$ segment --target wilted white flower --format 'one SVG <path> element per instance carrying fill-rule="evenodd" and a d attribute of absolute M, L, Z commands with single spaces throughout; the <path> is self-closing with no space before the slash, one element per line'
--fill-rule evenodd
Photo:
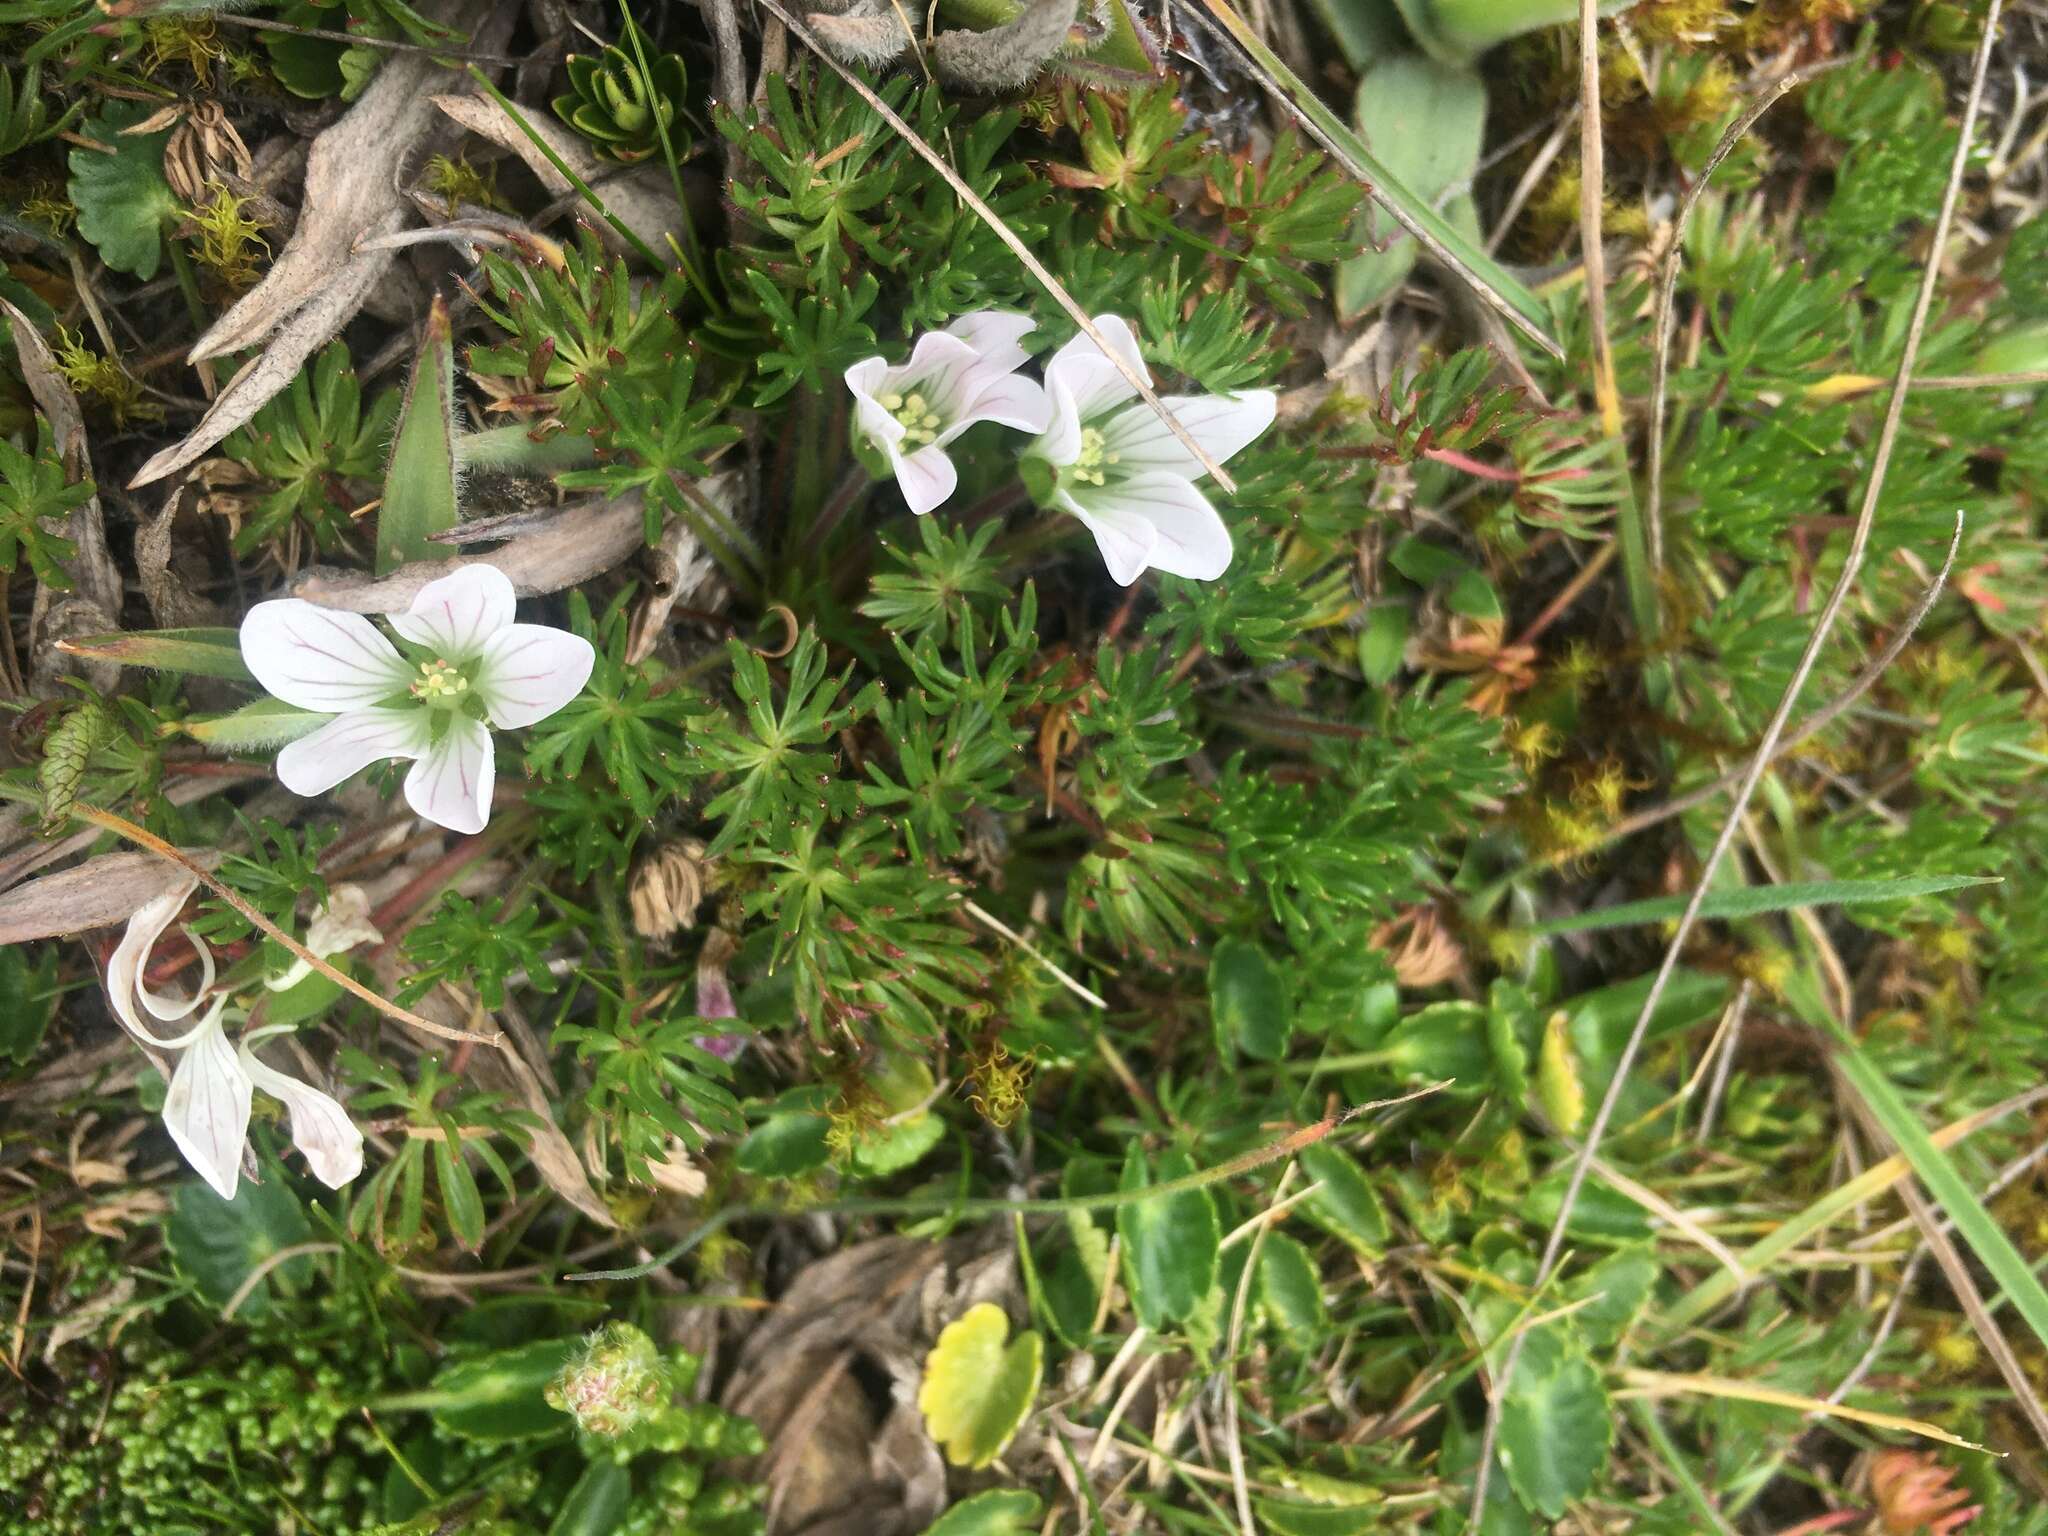
<path fill-rule="evenodd" d="M 155 943 L 197 886 L 193 879 L 147 903 L 134 914 L 108 964 L 106 986 L 117 1017 L 138 1041 L 178 1056 L 162 1112 L 166 1128 L 186 1160 L 224 1200 L 234 1199 L 257 1087 L 286 1104 L 293 1140 L 320 1181 L 336 1189 L 361 1173 L 363 1138 L 340 1104 L 328 1094 L 263 1063 L 251 1050 L 256 1041 L 290 1026 L 254 1031 L 236 1047 L 228 1041 L 222 1020 L 228 997 L 217 997 L 190 1029 L 169 1039 L 159 1037 L 143 1022 L 142 1010 L 163 1024 L 185 1019 L 199 1008 L 216 974 L 210 951 L 188 931 L 202 964 L 202 980 L 190 999 L 169 998 L 149 991 L 142 977 Z"/>
<path fill-rule="evenodd" d="M 1050 415 L 1042 385 L 1017 373 L 1027 356 L 1019 341 L 1035 327 L 1027 316 L 999 311 L 984 311 L 958 318 L 941 331 L 920 336 L 906 364 L 891 366 L 880 356 L 865 359 L 846 369 L 845 380 L 855 400 L 855 426 L 887 461 L 912 512 L 925 515 L 946 501 L 957 485 L 957 474 L 945 448 L 964 431 L 980 421 L 995 421 L 1027 433 L 1044 431 Z"/>
<path fill-rule="evenodd" d="M 407 651 L 405 655 L 366 618 L 292 598 L 262 602 L 249 611 L 239 634 L 244 661 L 264 688 L 290 705 L 336 717 L 280 751 L 276 771 L 285 787 L 302 796 L 319 795 L 376 761 L 412 760 L 403 791 L 416 814 L 457 832 L 478 833 L 488 820 L 495 777 L 491 728 L 516 729 L 553 715 L 581 692 L 594 666 L 594 649 L 584 638 L 551 627 L 514 622 L 515 594 L 511 580 L 491 565 L 472 564 L 425 585 L 405 613 L 386 615 Z"/>
<path fill-rule="evenodd" d="M 310 918 L 303 942 L 309 953 L 323 960 L 347 952 L 364 943 L 382 943 L 383 933 L 369 920 L 369 895 L 361 886 L 342 882 L 331 887 L 327 901 Z M 285 971 L 266 977 L 263 985 L 272 992 L 288 991 L 313 971 L 309 961 L 295 956 Z"/>
<path fill-rule="evenodd" d="M 1148 568 L 1192 579 L 1214 579 L 1228 567 L 1233 547 L 1223 522 L 1194 482 L 1207 472 L 1092 339 L 1082 333 L 1059 350 L 1046 366 L 1046 388 L 1052 410 L 1048 427 L 1026 450 L 1026 481 L 1041 502 L 1068 511 L 1092 531 L 1112 578 L 1128 586 Z M 1260 389 L 1236 395 L 1163 396 L 1163 403 L 1216 463 L 1224 462 L 1266 430 L 1275 418 L 1276 396 Z M 1104 314 L 1093 321 L 1119 354 L 1141 373 L 1145 368 L 1135 336 L 1124 319 Z"/>

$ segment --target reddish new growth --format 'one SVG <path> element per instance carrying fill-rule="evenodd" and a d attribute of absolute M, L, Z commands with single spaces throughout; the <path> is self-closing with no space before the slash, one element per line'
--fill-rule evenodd
<path fill-rule="evenodd" d="M 1969 1492 L 1952 1486 L 1953 1470 L 1917 1452 L 1900 1449 L 1883 1452 L 1873 1460 L 1870 1477 L 1872 1491 L 1878 1505 L 1880 1528 L 1891 1536 L 1949 1536 L 1971 1522 L 1982 1509 L 1979 1505 L 1964 1505 Z"/>

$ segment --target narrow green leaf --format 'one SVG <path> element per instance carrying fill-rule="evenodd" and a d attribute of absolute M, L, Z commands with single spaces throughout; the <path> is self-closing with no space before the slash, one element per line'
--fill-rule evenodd
<path fill-rule="evenodd" d="M 1269 77 L 1277 95 L 1310 132 L 1403 226 L 1426 237 L 1450 267 L 1529 338 L 1553 356 L 1563 358 L 1562 348 L 1546 329 L 1548 316 L 1541 300 L 1488 255 L 1479 244 L 1401 182 L 1338 115 L 1331 111 L 1299 77 L 1272 51 L 1227 0 L 1201 0 L 1206 10 Z"/>
<path fill-rule="evenodd" d="M 87 659 L 172 672 L 242 681 L 254 680 L 241 656 L 237 631 L 226 628 L 193 628 L 108 633 L 58 641 L 58 650 Z"/>
<path fill-rule="evenodd" d="M 1936 1143 L 1887 1078 L 1859 1049 L 1853 1039 L 1836 1029 L 1837 1061 L 1846 1079 L 1853 1086 L 1947 1217 L 1954 1223 L 1980 1261 L 2002 1287 L 2041 1344 L 2048 1345 L 2048 1293 L 2030 1265 L 1990 1215 L 1948 1155 Z"/>
<path fill-rule="evenodd" d="M 632 1498 L 632 1478 L 628 1466 L 616 1460 L 605 1458 L 588 1462 L 582 1475 L 570 1490 L 549 1530 L 549 1536 L 612 1536 L 624 1523 Z"/>
<path fill-rule="evenodd" d="M 1328 1326 L 1328 1316 L 1322 1293 L 1320 1273 L 1306 1246 L 1282 1232 L 1269 1231 L 1261 1248 L 1257 1281 L 1259 1301 L 1268 1316 L 1296 1344 L 1306 1348 L 1322 1337 Z"/>
<path fill-rule="evenodd" d="M 1304 1148 L 1298 1156 L 1303 1173 L 1320 1187 L 1303 1202 L 1303 1212 L 1311 1222 L 1366 1257 L 1378 1257 L 1393 1236 L 1385 1209 L 1363 1171 L 1349 1154 L 1325 1141 Z"/>
<path fill-rule="evenodd" d="M 548 1339 L 458 1362 L 441 1370 L 424 1390 L 384 1398 L 371 1406 L 380 1410 L 430 1410 L 443 1431 L 477 1441 L 503 1441 L 550 1433 L 563 1426 L 562 1414 L 547 1403 L 543 1391 L 579 1347 L 574 1339 Z"/>
<path fill-rule="evenodd" d="M 1701 916 L 1710 919 L 1743 918 L 1814 906 L 1855 905 L 1902 900 L 1996 882 L 1992 877 L 1962 876 L 1916 876 L 1885 880 L 1812 881 L 1743 888 L 1709 894 L 1702 906 Z M 1522 933 L 1544 935 L 1624 927 L 1678 919 L 1690 897 L 1674 896 L 1621 904 L 1532 925 Z"/>
<path fill-rule="evenodd" d="M 485 1223 L 485 1213 L 479 1189 L 461 1151 L 458 1127 L 451 1117 L 443 1117 L 444 1138 L 433 1143 L 437 1183 L 452 1232 L 465 1249 L 474 1252 L 481 1245 Z"/>
<path fill-rule="evenodd" d="M 229 714 L 186 721 L 178 727 L 187 736 L 215 750 L 224 752 L 255 751 L 277 747 L 311 733 L 332 718 L 328 715 L 301 710 L 273 698 L 263 698 Z"/>
<path fill-rule="evenodd" d="M 427 536 L 453 527 L 458 520 L 452 336 L 447 306 L 437 296 L 428 316 L 421 348 L 403 400 L 379 509 L 376 548 L 378 572 L 384 573 L 406 562 L 445 556 L 446 551 L 433 544 Z"/>

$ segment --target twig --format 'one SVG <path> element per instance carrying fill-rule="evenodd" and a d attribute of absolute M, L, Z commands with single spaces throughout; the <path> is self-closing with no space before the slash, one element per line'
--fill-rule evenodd
<path fill-rule="evenodd" d="M 1224 1354 L 1225 1425 L 1226 1449 L 1235 1504 L 1243 1536 L 1258 1536 L 1258 1527 L 1253 1518 L 1239 1426 L 1238 1392 L 1234 1364 L 1251 1289 L 1271 1222 L 1259 1221 L 1234 1294 Z M 1290 1161 L 1275 1188 L 1275 1203 L 1284 1198 L 1298 1165 Z"/>
<path fill-rule="evenodd" d="M 1728 128 L 1687 192 L 1674 221 L 1660 277 L 1653 312 L 1653 364 L 1649 422 L 1647 480 L 1643 514 L 1647 559 L 1653 574 L 1661 569 L 1663 560 L 1662 499 L 1663 442 L 1675 289 L 1682 258 L 1684 234 L 1714 173 L 1759 118 L 1786 94 L 1818 75 L 1839 66 L 1844 60 L 1834 59 L 1788 73 L 1759 95 Z"/>
<path fill-rule="evenodd" d="M 776 0 L 756 0 L 860 96 L 920 157 L 933 167 L 963 202 L 1002 240 L 1025 268 L 1101 351 L 1224 492 L 1235 495 L 1236 482 L 1186 428 L 1153 389 L 1144 372 L 1117 351 L 1065 287 L 943 157 L 875 91 L 820 45 L 813 33 Z"/>
<path fill-rule="evenodd" d="M 1902 418 L 1910 380 L 1925 331 L 1967 164 L 2003 0 L 1989 0 L 1957 141 L 1886 413 L 1874 446 L 1872 466 L 1851 540 L 1840 572 L 1782 696 L 1737 789 L 1733 803 L 1710 850 L 1635 1021 L 1571 1173 L 1540 1262 L 1533 1288 L 1541 1290 L 1556 1269 L 1576 1202 L 1649 1027 L 1719 869 L 1789 721 L 1792 712 L 1860 572 Z M 1470 1506 L 1470 1525 L 1479 1528 L 1505 1398 L 1521 1353 L 1522 1335 L 1510 1345 L 1492 1384 Z"/>
<path fill-rule="evenodd" d="M 1044 968 L 1069 991 L 1095 1007 L 1107 1011 L 1110 1006 L 1107 1001 L 1075 979 L 1020 935 L 971 900 L 963 902 L 964 910 L 1002 937 L 1015 945 Z"/>
<path fill-rule="evenodd" d="M 185 870 L 259 930 L 315 970 L 392 1019 L 440 1038 L 499 1046 L 503 1037 L 454 1029 L 424 1017 L 389 1000 L 305 947 L 246 899 L 176 847 L 121 816 L 80 802 L 73 805 L 70 814 L 115 834 Z"/>
<path fill-rule="evenodd" d="M 253 1292 L 271 1272 L 289 1260 L 317 1255 L 340 1253 L 344 1250 L 340 1243 L 315 1241 L 292 1245 L 266 1255 L 244 1278 L 222 1309 L 222 1321 L 229 1321 Z"/>
<path fill-rule="evenodd" d="M 1611 439 L 1620 437 L 1622 423 L 1606 309 L 1606 276 L 1602 224 L 1604 189 L 1604 163 L 1598 43 L 1599 0 L 1579 0 L 1581 177 L 1580 182 L 1580 244 L 1589 324 L 1594 345 L 1595 391 L 1604 434 Z"/>

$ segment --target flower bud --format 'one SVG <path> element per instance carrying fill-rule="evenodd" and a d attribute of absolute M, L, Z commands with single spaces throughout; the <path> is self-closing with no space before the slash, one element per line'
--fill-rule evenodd
<path fill-rule="evenodd" d="M 634 927 L 643 937 L 661 940 L 691 926 L 709 883 L 711 868 L 702 841 L 685 837 L 667 841 L 642 860 L 632 876 L 629 897 Z"/>
<path fill-rule="evenodd" d="M 672 1393 L 672 1375 L 650 1337 L 631 1325 L 613 1322 L 589 1335 L 580 1351 L 547 1386 L 544 1396 L 549 1405 L 570 1414 L 584 1433 L 609 1439 L 621 1436 L 666 1409 Z"/>

